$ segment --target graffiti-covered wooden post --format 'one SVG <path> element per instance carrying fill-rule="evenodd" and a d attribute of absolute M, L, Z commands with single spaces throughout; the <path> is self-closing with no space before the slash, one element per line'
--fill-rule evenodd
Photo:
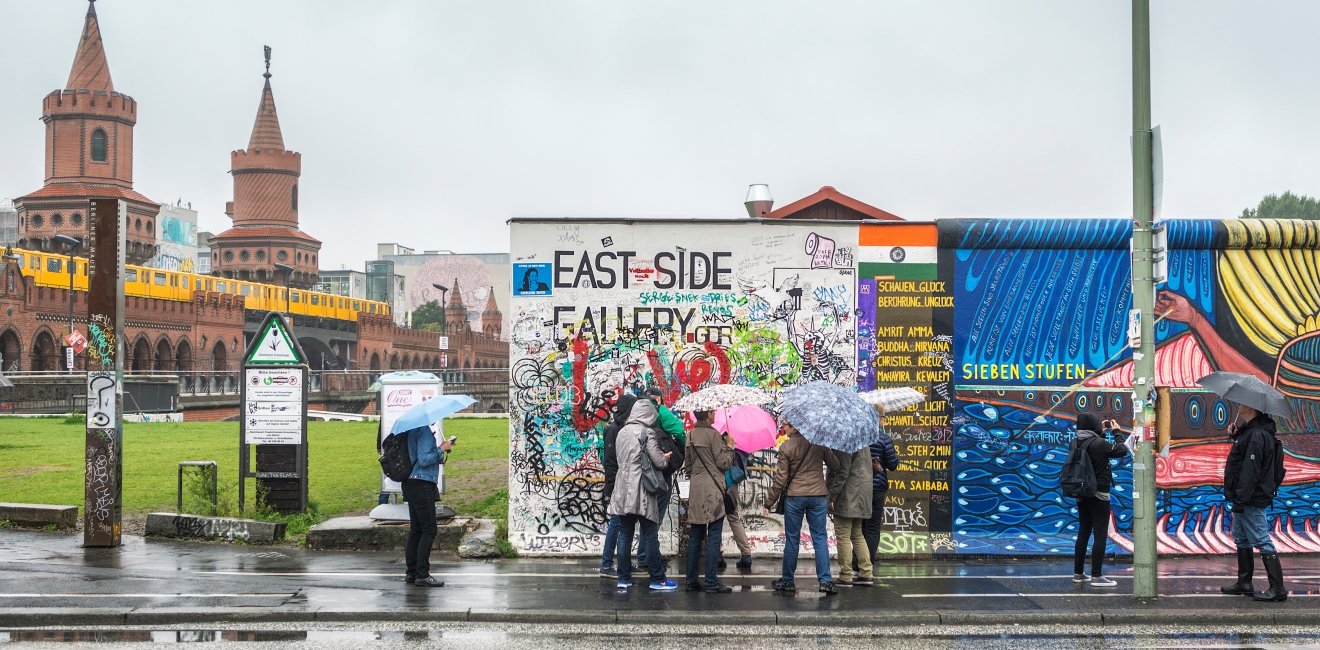
<path fill-rule="evenodd" d="M 121 470 L 124 283 L 124 252 L 126 205 L 117 199 L 91 199 L 89 210 L 89 239 L 91 243 L 88 266 L 88 351 L 84 523 L 84 545 L 88 547 L 112 547 L 121 544 Z"/>
<path fill-rule="evenodd" d="M 246 478 L 256 478 L 260 497 L 270 507 L 281 513 L 303 512 L 307 505 L 307 368 L 304 354 L 282 315 L 270 311 L 244 354 L 244 368 L 240 400 L 239 508 L 244 509 Z M 256 472 L 251 471 L 251 445 L 256 447 Z"/>

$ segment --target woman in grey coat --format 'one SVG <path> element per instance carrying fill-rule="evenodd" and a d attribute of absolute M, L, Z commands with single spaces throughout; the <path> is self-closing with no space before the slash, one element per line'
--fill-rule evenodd
<path fill-rule="evenodd" d="M 607 513 L 621 517 L 618 539 L 618 555 L 616 563 L 618 574 L 618 588 L 625 589 L 632 586 L 631 575 L 632 564 L 631 549 L 635 531 L 640 525 L 641 539 L 638 545 L 645 551 L 652 590 L 673 591 L 678 585 L 666 579 L 659 549 L 658 530 L 661 504 L 661 495 L 648 492 L 644 486 L 643 463 L 647 463 L 658 472 L 662 472 L 668 460 L 668 454 L 661 453 L 656 442 L 654 427 L 657 420 L 657 409 L 650 400 L 641 399 L 635 402 L 627 421 L 616 437 L 615 450 L 618 466 L 613 490 Z"/>

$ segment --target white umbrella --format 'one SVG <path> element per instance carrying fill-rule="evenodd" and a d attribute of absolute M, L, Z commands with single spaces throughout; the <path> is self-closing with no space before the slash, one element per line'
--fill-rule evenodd
<path fill-rule="evenodd" d="M 868 403 L 882 405 L 887 412 L 893 412 L 926 401 L 926 396 L 913 388 L 904 387 L 877 390 L 859 394 L 861 398 Z"/>
<path fill-rule="evenodd" d="M 768 403 L 774 401 L 774 397 L 768 392 L 752 387 L 725 384 L 721 384 L 702 389 L 685 396 L 674 403 L 671 408 L 676 411 L 712 411 L 722 408 L 731 408 L 737 406 Z"/>

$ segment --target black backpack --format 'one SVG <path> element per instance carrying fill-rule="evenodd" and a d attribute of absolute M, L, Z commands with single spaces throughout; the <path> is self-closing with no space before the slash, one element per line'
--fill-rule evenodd
<path fill-rule="evenodd" d="M 404 482 L 411 475 L 414 464 L 410 457 L 408 445 L 408 431 L 396 434 L 391 434 L 382 441 L 379 461 L 384 474 L 390 479 L 397 482 Z"/>
<path fill-rule="evenodd" d="M 1279 489 L 1283 484 L 1284 479 L 1286 475 L 1286 470 L 1284 464 L 1285 454 L 1283 444 L 1276 438 L 1274 439 L 1275 449 L 1273 467 L 1273 477 L 1274 483 L 1271 498 L 1276 496 Z"/>
<path fill-rule="evenodd" d="M 1078 499 L 1090 498 L 1095 496 L 1097 491 L 1097 483 L 1096 474 L 1089 454 L 1086 449 L 1090 439 L 1079 444 L 1074 440 L 1069 454 L 1064 464 L 1060 477 L 1060 484 L 1064 495 Z"/>
<path fill-rule="evenodd" d="M 672 435 L 662 430 L 657 429 L 655 430 L 657 446 L 661 453 L 671 453 L 663 471 L 666 477 L 671 476 L 684 466 L 685 460 L 684 452 Z"/>

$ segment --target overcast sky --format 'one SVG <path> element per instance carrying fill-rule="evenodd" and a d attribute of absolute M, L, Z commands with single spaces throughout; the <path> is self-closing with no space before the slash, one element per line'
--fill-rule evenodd
<path fill-rule="evenodd" d="M 508 250 L 506 218 L 521 216 L 740 217 L 747 183 L 768 182 L 779 206 L 827 186 L 910 219 L 983 216 L 1127 216 L 1131 209 L 1130 9 L 1124 1 L 1062 2 L 1055 0 L 768 1 L 571 1 L 102 0 L 97 7 L 115 88 L 139 101 L 134 188 L 159 202 L 191 201 L 204 230 L 225 230 L 224 202 L 230 198 L 229 152 L 247 145 L 260 94 L 263 44 L 274 46 L 272 79 L 286 146 L 302 153 L 301 228 L 324 241 L 322 266 L 361 268 L 378 241 L 470 253 Z M 1269 193 L 1287 190 L 1320 196 L 1320 48 L 1314 47 L 1320 1 L 1155 0 L 1152 14 L 1154 122 L 1163 126 L 1165 159 L 1164 213 L 1169 216 L 1231 217 Z M 86 7 L 84 0 L 0 0 L 0 196 L 19 196 L 40 187 L 44 144 L 39 102 L 67 80 Z"/>

